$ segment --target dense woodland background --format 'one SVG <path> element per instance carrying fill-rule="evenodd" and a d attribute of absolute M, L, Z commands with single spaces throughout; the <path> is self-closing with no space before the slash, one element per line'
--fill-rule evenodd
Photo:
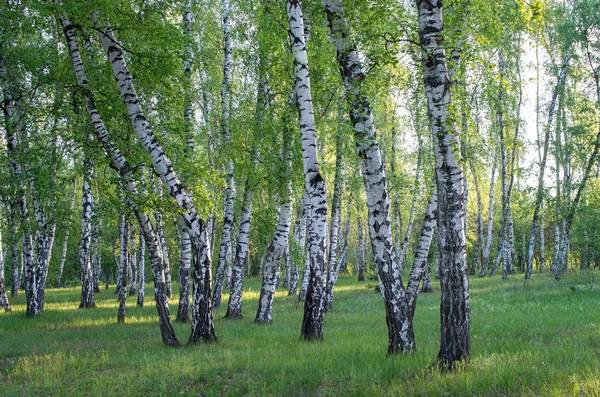
<path fill-rule="evenodd" d="M 242 318 L 243 278 L 258 278 L 261 292 L 247 304 L 258 305 L 256 323 L 277 323 L 272 301 L 298 294 L 304 308 L 301 334 L 304 339 L 329 339 L 322 314 L 336 308 L 335 281 L 356 278 L 380 290 L 385 304 L 390 354 L 414 351 L 413 319 L 418 292 L 442 288 L 440 365 L 445 370 L 470 357 L 468 281 L 480 277 L 531 279 L 532 274 L 560 283 L 565 273 L 587 278 L 593 286 L 600 250 L 600 164 L 597 157 L 600 139 L 600 2 L 594 0 L 556 1 L 487 0 L 351 1 L 145 1 L 3 1 L 0 5 L 0 74 L 3 103 L 0 162 L 0 306 L 10 311 L 12 301 L 25 292 L 27 317 L 43 315 L 45 289 L 67 287 L 81 288 L 80 308 L 95 307 L 94 293 L 119 295 L 118 321 L 127 323 L 126 294 L 133 296 L 140 307 L 155 299 L 164 344 L 180 345 L 170 318 L 193 323 L 189 343 L 218 339 L 212 311 L 223 305 L 227 317 Z M 177 297 L 177 314 L 169 312 L 169 298 Z M 140 285 L 154 284 L 147 297 Z"/>

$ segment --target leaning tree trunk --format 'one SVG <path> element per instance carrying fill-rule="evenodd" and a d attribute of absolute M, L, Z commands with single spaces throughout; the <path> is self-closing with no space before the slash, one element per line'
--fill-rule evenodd
<path fill-rule="evenodd" d="M 89 117 L 90 117 L 95 135 L 102 144 L 107 156 L 111 159 L 112 165 L 119 173 L 123 185 L 132 195 L 137 195 L 137 188 L 133 178 L 132 168 L 122 154 L 111 138 L 96 108 L 92 93 L 89 89 L 75 35 L 74 25 L 62 18 L 61 23 L 76 76 L 78 85 L 83 89 Z M 144 236 L 150 255 L 150 259 L 154 276 L 155 299 L 163 343 L 170 346 L 179 346 L 178 341 L 171 323 L 164 276 L 162 269 L 162 257 L 155 232 L 148 216 L 132 201 L 131 205 Z"/>
<path fill-rule="evenodd" d="M 305 187 L 309 200 L 309 220 L 307 233 L 309 246 L 309 276 L 308 288 L 305 301 L 303 322 L 301 332 L 301 338 L 309 340 L 323 338 L 324 297 L 325 263 L 327 216 L 327 209 L 325 185 L 320 169 L 317 157 L 316 134 L 310 82 L 304 23 L 300 0 L 288 0 L 286 4 L 294 62 L 294 73 L 296 96 L 299 113 L 299 119 L 302 146 L 303 168 L 305 179 Z"/>
<path fill-rule="evenodd" d="M 77 179 L 73 177 L 73 193 L 72 193 L 68 216 L 64 228 L 65 232 L 62 249 L 60 262 L 59 263 L 58 278 L 57 276 L 56 286 L 57 288 L 62 287 L 62 276 L 67 253 L 67 248 L 70 229 L 76 194 L 77 186 Z"/>
<path fill-rule="evenodd" d="M 441 313 L 441 344 L 438 359 L 440 366 L 444 369 L 453 369 L 456 363 L 470 360 L 470 313 L 466 256 L 466 240 L 464 226 L 464 207 L 463 172 L 460 165 L 460 145 L 456 128 L 450 118 L 451 96 L 451 81 L 448 71 L 443 41 L 442 0 L 417 0 L 420 43 L 422 50 L 422 69 L 436 158 L 436 177 L 438 197 L 438 245 L 440 253 Z"/>
<path fill-rule="evenodd" d="M 227 187 L 224 194 L 224 207 L 223 230 L 221 237 L 219 254 L 216 273 L 215 274 L 215 282 L 213 294 L 213 307 L 220 307 L 222 294 L 223 282 L 227 258 L 228 249 L 231 242 L 231 233 L 233 228 L 234 218 L 234 207 L 235 191 L 234 168 L 233 158 L 229 157 L 226 168 L 227 174 Z M 228 151 L 231 139 L 229 127 L 230 105 L 230 82 L 232 70 L 232 49 L 230 32 L 231 26 L 229 15 L 229 0 L 223 0 L 223 39 L 224 43 L 223 80 L 221 98 L 221 109 L 222 113 L 221 122 L 221 131 L 224 148 Z"/>
<path fill-rule="evenodd" d="M 210 259 L 208 255 L 207 237 L 205 223 L 197 214 L 191 196 L 182 184 L 173 168 L 171 163 L 150 127 L 141 106 L 133 84 L 133 79 L 127 67 L 121 48 L 115 38 L 111 27 L 107 26 L 106 30 L 100 29 L 97 19 L 93 14 L 94 22 L 98 29 L 99 35 L 111 66 L 133 128 L 142 146 L 151 157 L 154 170 L 180 208 L 184 226 L 189 229 L 192 246 L 192 258 L 194 269 L 194 303 L 192 321 L 192 331 L 189 339 L 190 343 L 216 340 L 211 302 L 211 281 L 212 277 Z M 145 237 L 148 245 L 148 236 Z"/>
<path fill-rule="evenodd" d="M 79 246 L 79 257 L 82 288 L 79 308 L 95 308 L 94 293 L 93 271 L 91 261 L 91 245 L 92 213 L 92 190 L 93 162 L 90 157 L 91 153 L 86 153 L 86 158 L 84 162 L 84 176 L 82 190 L 82 206 L 81 229 L 81 236 Z M 92 141 L 93 137 L 88 135 L 88 142 Z"/>
<path fill-rule="evenodd" d="M 364 94 L 362 85 L 365 75 L 354 43 L 350 37 L 341 0 L 323 0 L 330 32 L 330 37 L 336 48 L 337 58 L 345 89 L 347 99 L 351 107 L 350 118 L 353 126 L 356 145 L 361 164 L 364 185 L 367 197 L 368 221 L 374 259 L 385 307 L 388 330 L 388 354 L 413 351 L 415 346 L 412 326 L 409 322 L 406 294 L 401 279 L 400 268 L 395 257 L 391 231 L 390 208 L 384 164 L 376 137 L 373 117 L 370 102 Z"/>
<path fill-rule="evenodd" d="M 283 149 L 286 167 L 284 174 L 286 181 L 286 191 L 282 198 L 283 200 L 280 206 L 279 217 L 276 232 L 267 250 L 267 255 L 256 315 L 255 322 L 265 324 L 272 322 L 272 306 L 275 292 L 280 274 L 280 268 L 279 264 L 284 251 L 288 245 L 289 237 L 289 233 L 291 226 L 292 200 L 292 184 L 291 175 L 292 157 L 291 150 L 292 150 L 289 131 L 284 131 L 283 138 Z"/>

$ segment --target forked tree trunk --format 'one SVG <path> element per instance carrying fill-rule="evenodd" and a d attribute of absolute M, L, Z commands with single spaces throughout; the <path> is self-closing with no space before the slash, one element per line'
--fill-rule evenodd
<path fill-rule="evenodd" d="M 107 156 L 111 159 L 112 164 L 119 174 L 124 187 L 132 194 L 137 194 L 137 188 L 133 179 L 132 168 L 123 156 L 110 137 L 106 128 L 95 106 L 93 96 L 88 87 L 88 83 L 82 64 L 78 45 L 76 41 L 74 27 L 67 19 L 62 19 L 61 23 L 78 83 L 85 95 L 87 108 L 96 137 L 102 144 Z M 164 345 L 179 346 L 178 341 L 171 323 L 162 264 L 162 256 L 158 244 L 158 240 L 154 231 L 148 215 L 141 211 L 133 201 L 131 204 L 143 234 L 149 251 L 154 277 L 155 300 L 159 319 L 159 325 Z"/>
<path fill-rule="evenodd" d="M 294 74 L 302 146 L 303 168 L 305 179 L 305 186 L 309 199 L 310 205 L 308 230 L 309 256 L 309 280 L 304 309 L 304 314 L 301 332 L 301 338 L 309 340 L 323 338 L 323 331 L 325 264 L 327 217 L 327 209 L 325 184 L 319 169 L 315 128 L 306 43 L 301 5 L 299 0 L 287 0 L 286 4 L 294 62 Z"/>
<path fill-rule="evenodd" d="M 194 267 L 194 304 L 192 320 L 192 331 L 189 339 L 190 343 L 216 340 L 211 302 L 211 268 L 210 259 L 207 254 L 207 239 L 205 223 L 197 214 L 191 196 L 184 187 L 173 168 L 171 163 L 150 127 L 141 106 L 134 87 L 132 77 L 127 67 L 121 49 L 113 34 L 112 29 L 109 25 L 104 32 L 100 27 L 97 18 L 93 15 L 94 22 L 98 30 L 101 41 L 106 52 L 133 128 L 142 146 L 151 157 L 154 170 L 161 179 L 168 192 L 177 203 L 181 211 L 184 227 L 189 228 L 192 247 L 192 259 Z M 148 236 L 145 237 L 148 245 Z"/>
<path fill-rule="evenodd" d="M 64 227 L 65 232 L 62 249 L 60 262 L 59 263 L 58 275 L 56 283 L 56 288 L 62 287 L 62 276 L 67 253 L 67 248 L 70 229 L 76 194 L 77 186 L 77 180 L 74 176 L 73 181 L 73 192 L 71 198 L 67 220 Z"/>
<path fill-rule="evenodd" d="M 422 50 L 422 69 L 436 158 L 436 177 L 438 197 L 438 245 L 440 253 L 441 313 L 441 342 L 438 362 L 443 369 L 449 370 L 455 368 L 456 364 L 470 359 L 470 313 L 466 256 L 466 239 L 464 227 L 464 201 L 463 172 L 460 166 L 460 144 L 456 130 L 456 126 L 451 123 L 450 112 L 451 100 L 451 80 L 449 76 L 443 42 L 442 0 L 417 0 L 420 43 Z"/>
<path fill-rule="evenodd" d="M 92 192 L 93 163 L 90 157 L 90 153 L 86 153 L 86 158 L 84 164 L 84 176 L 82 190 L 82 201 L 81 236 L 79 246 L 79 257 L 82 288 L 79 309 L 95 308 L 94 293 L 93 270 L 91 262 L 91 249 L 92 207 L 93 203 Z M 88 142 L 93 141 L 93 136 L 88 136 Z"/>

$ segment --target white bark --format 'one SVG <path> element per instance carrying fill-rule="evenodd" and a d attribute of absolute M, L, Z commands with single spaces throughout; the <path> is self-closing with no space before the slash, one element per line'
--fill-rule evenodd
<path fill-rule="evenodd" d="M 322 339 L 323 335 L 322 331 L 324 306 L 324 297 L 323 283 L 325 279 L 325 260 L 327 219 L 327 210 L 325 184 L 319 168 L 317 153 L 316 135 L 309 72 L 304 24 L 300 0 L 288 0 L 286 4 L 294 62 L 294 73 L 297 102 L 299 113 L 305 186 L 309 199 L 310 205 L 308 230 L 309 254 L 310 263 L 308 288 L 305 303 L 301 337 L 305 339 Z"/>
<path fill-rule="evenodd" d="M 385 168 L 375 133 L 374 121 L 369 101 L 362 91 L 362 83 L 364 79 L 364 72 L 360 63 L 358 53 L 348 31 L 347 23 L 343 14 L 343 6 L 341 0 L 322 0 L 327 14 L 330 37 L 336 48 L 337 56 L 347 98 L 351 106 L 350 118 L 354 129 L 355 140 L 361 164 L 364 185 L 367 197 L 368 221 L 375 264 L 378 273 L 381 292 L 384 300 L 389 339 L 388 354 L 414 350 L 414 336 L 411 323 L 408 319 L 406 294 L 401 279 L 400 268 L 396 260 L 393 246 L 390 216 L 390 206 L 386 181 Z"/>
<path fill-rule="evenodd" d="M 86 158 L 84 164 L 84 176 L 82 190 L 82 205 L 81 228 L 81 236 L 79 246 L 79 257 L 82 288 L 79 308 L 93 308 L 96 306 L 94 300 L 94 293 L 93 272 L 91 260 L 92 207 L 93 203 L 92 192 L 93 162 L 90 157 L 90 153 L 86 153 Z M 88 142 L 92 142 L 93 136 L 89 135 Z"/>
<path fill-rule="evenodd" d="M 56 287 L 62 287 L 62 276 L 67 253 L 67 248 L 70 229 L 76 194 L 77 186 L 77 182 L 76 178 L 73 178 L 73 192 L 71 198 L 69 209 L 69 213 L 64 228 L 65 232 L 62 249 L 60 262 L 59 263 L 58 277 L 57 278 Z"/>
<path fill-rule="evenodd" d="M 490 185 L 488 205 L 488 215 L 487 230 L 482 258 L 482 263 L 480 272 L 478 277 L 484 277 L 487 271 L 491 250 L 492 241 L 493 225 L 493 200 L 495 179 L 495 175 L 498 157 L 498 151 L 496 148 L 492 167 L 490 179 Z"/>
<path fill-rule="evenodd" d="M 88 111 L 96 137 L 102 144 L 107 155 L 111 160 L 113 166 L 118 172 L 125 188 L 133 195 L 137 195 L 137 188 L 134 181 L 131 167 L 111 138 L 95 106 L 93 96 L 88 86 L 82 63 L 73 25 L 66 19 L 62 19 L 61 24 L 67 41 L 67 45 L 79 85 L 84 91 Z M 162 271 L 162 256 L 159 249 L 158 240 L 148 216 L 138 208 L 135 202 L 130 202 L 131 206 L 134 211 L 149 250 L 154 278 L 155 299 L 163 341 L 166 345 L 175 346 L 179 344 L 171 324 L 167 296 L 166 296 L 164 275 Z"/>
<path fill-rule="evenodd" d="M 221 237 L 218 261 L 215 276 L 215 282 L 213 294 L 213 307 L 220 307 L 221 301 L 224 275 L 227 262 L 227 255 L 229 246 L 231 242 L 231 236 L 234 220 L 234 207 L 235 191 L 234 168 L 233 160 L 230 156 L 226 164 L 227 177 L 227 187 L 224 194 L 224 207 L 223 230 Z M 230 109 L 230 84 L 232 69 L 232 49 L 230 32 L 231 26 L 229 15 L 229 0 L 223 0 L 223 39 L 224 43 L 223 80 L 221 96 L 221 130 L 223 146 L 224 151 L 229 150 L 231 140 L 229 127 Z"/>
<path fill-rule="evenodd" d="M 451 81 L 449 77 L 443 40 L 442 0 L 417 0 L 423 75 L 436 158 L 436 177 L 438 197 L 438 244 L 440 255 L 441 313 L 441 344 L 438 359 L 441 368 L 454 369 L 455 362 L 468 361 L 470 356 L 470 314 L 466 254 L 466 239 L 464 227 L 464 197 L 463 174 L 460 164 L 460 143 L 456 129 L 450 118 L 451 94 Z"/>

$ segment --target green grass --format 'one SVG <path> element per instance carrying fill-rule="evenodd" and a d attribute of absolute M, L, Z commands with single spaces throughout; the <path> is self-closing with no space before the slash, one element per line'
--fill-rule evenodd
<path fill-rule="evenodd" d="M 590 292 L 588 279 L 575 275 L 565 276 L 561 282 L 552 281 L 549 275 L 537 276 L 528 283 L 518 274 L 504 282 L 499 279 L 471 279 L 471 361 L 468 368 L 449 374 L 440 373 L 434 365 L 439 346 L 439 285 L 434 282 L 435 294 L 420 294 L 415 321 L 417 352 L 411 355 L 386 358 L 387 334 L 382 299 L 372 288 L 375 282 L 359 283 L 352 278 L 340 277 L 334 298 L 334 311 L 325 315 L 324 342 L 302 342 L 299 337 L 303 305 L 282 291 L 277 293 L 273 310 L 273 325 L 261 326 L 253 323 L 260 284 L 258 280 L 246 281 L 243 320 L 224 319 L 228 295 L 223 296 L 224 307 L 214 311 L 218 343 L 173 349 L 164 347 L 159 334 L 151 287 L 147 287 L 147 307 L 137 308 L 133 297 L 129 299 L 125 326 L 116 324 L 117 302 L 112 288 L 96 295 L 97 310 L 78 310 L 79 289 L 48 289 L 45 310 L 38 319 L 26 319 L 23 293 L 11 301 L 14 313 L 0 313 L 0 396 L 157 395 L 313 395 L 346 396 L 354 395 L 477 396 L 600 396 L 600 288 Z M 189 334 L 189 324 L 174 324 L 181 342 L 185 342 Z M 170 301 L 172 314 L 176 312 L 177 295 Z"/>

